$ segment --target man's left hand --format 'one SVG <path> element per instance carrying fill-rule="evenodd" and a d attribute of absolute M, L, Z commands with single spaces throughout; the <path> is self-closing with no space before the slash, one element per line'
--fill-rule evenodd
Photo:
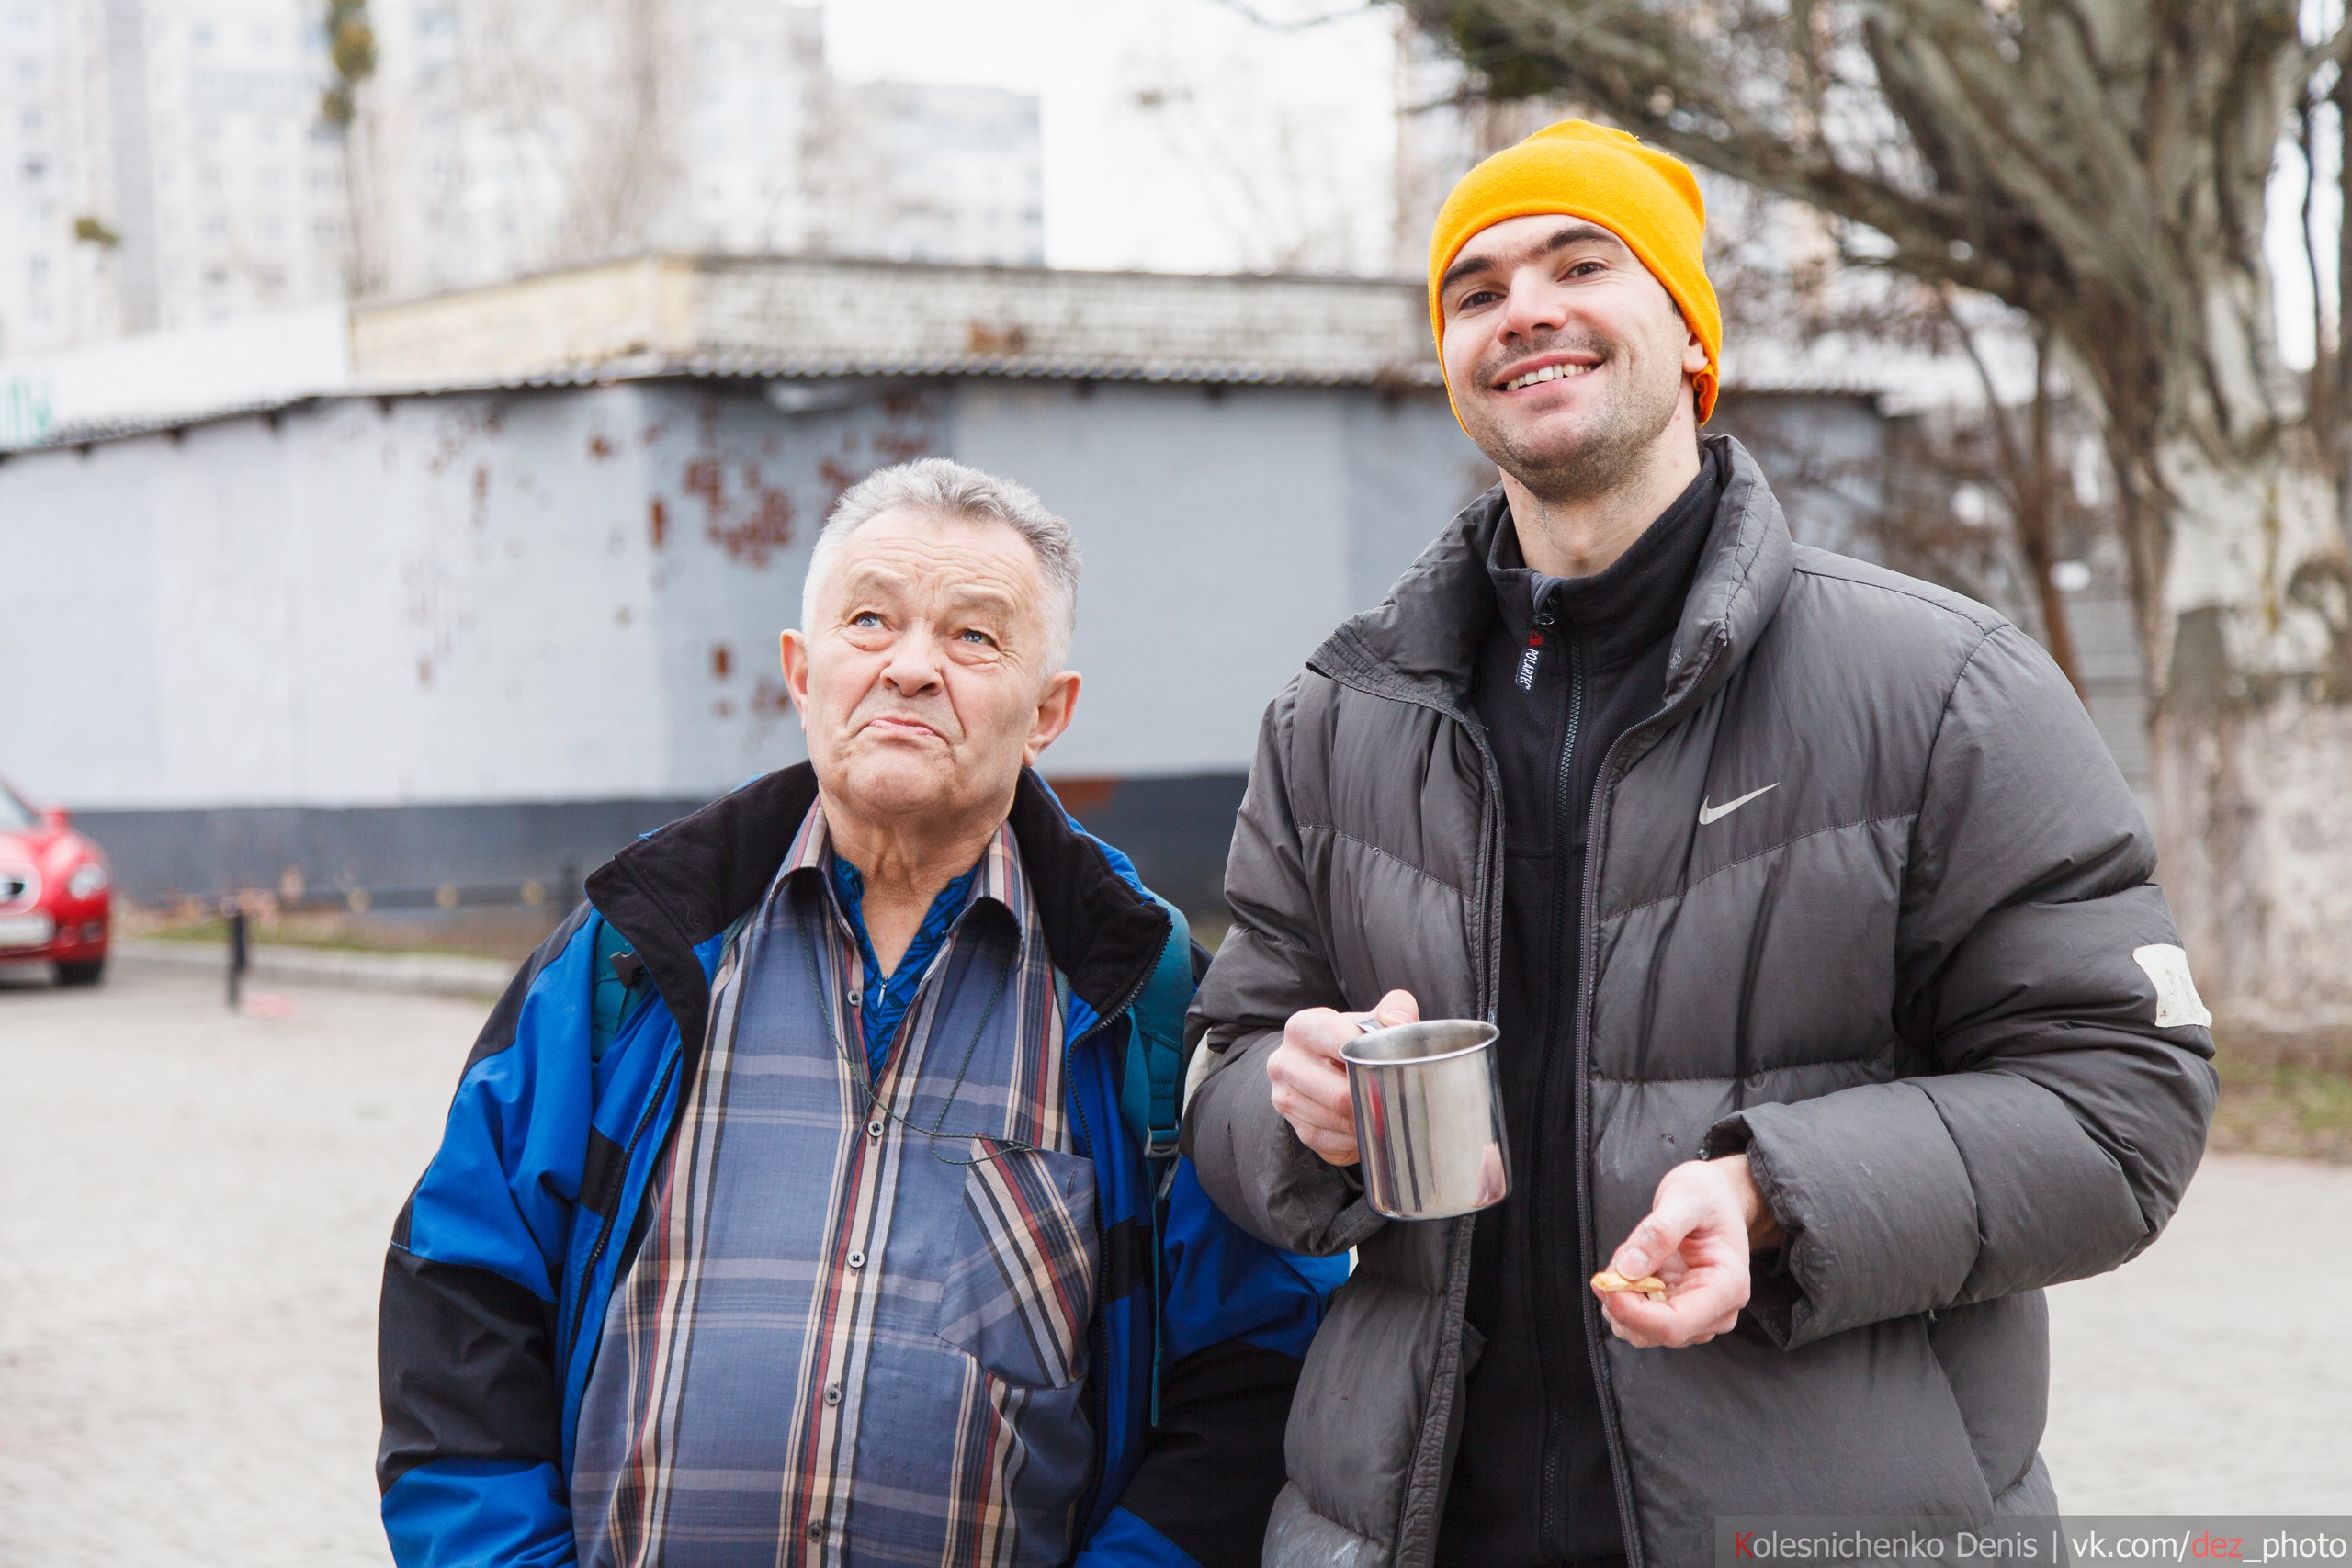
<path fill-rule="evenodd" d="M 1609 1268 L 1630 1280 L 1654 1275 L 1668 1288 L 1665 1301 L 1655 1302 L 1636 1292 L 1600 1292 L 1603 1315 L 1614 1336 L 1638 1348 L 1682 1348 L 1705 1342 L 1733 1327 L 1750 1293 L 1750 1252 L 1778 1245 L 1781 1230 L 1754 1180 L 1744 1154 L 1713 1160 L 1686 1162 L 1668 1170 L 1655 1192 L 1652 1211 L 1616 1249 Z"/>

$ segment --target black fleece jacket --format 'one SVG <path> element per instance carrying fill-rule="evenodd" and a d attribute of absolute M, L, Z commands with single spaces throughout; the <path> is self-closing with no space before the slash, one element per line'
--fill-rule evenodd
<path fill-rule="evenodd" d="M 1501 774 L 1506 839 L 1498 1054 L 1514 1189 L 1507 1200 L 1478 1216 L 1465 1312 L 1487 1345 L 1467 1383 L 1464 1427 L 1438 1544 L 1439 1563 L 1502 1568 L 1614 1559 L 1623 1545 L 1594 1381 L 1577 1235 L 1588 1223 L 1573 1167 L 1580 914 L 1589 807 L 1602 759 L 1617 738 L 1661 707 L 1669 648 L 1723 488 L 1720 458 L 1703 446 L 1700 475 L 1604 572 L 1566 581 L 1527 568 L 1509 520 L 1498 529 L 1487 561 L 1498 614 L 1478 654 L 1473 697 Z M 1597 1237 L 1600 1257 L 1622 1238 Z"/>

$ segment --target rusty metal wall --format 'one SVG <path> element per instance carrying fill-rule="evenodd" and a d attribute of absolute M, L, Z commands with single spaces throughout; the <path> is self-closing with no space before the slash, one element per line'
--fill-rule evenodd
<path fill-rule="evenodd" d="M 1073 662 L 1086 676 L 1077 722 L 1044 761 L 1080 818 L 1130 846 L 1156 882 L 1209 908 L 1262 706 L 1335 624 L 1376 599 L 1449 516 L 1491 477 L 1433 391 L 942 378 L 892 380 L 643 379 L 568 388 L 339 400 L 0 460 L 0 777 L 84 812 L 134 892 L 154 895 L 297 882 L 312 890 L 480 888 L 560 882 L 644 829 L 803 753 L 775 661 L 776 633 L 795 621 L 809 542 L 840 491 L 879 465 L 941 453 L 1022 479 L 1073 522 L 1087 563 Z M 1871 495 L 1805 477 L 1823 463 L 1875 479 L 1883 428 L 1867 400 L 1727 399 L 1724 423 L 1756 441 L 1804 538 L 1849 549 Z M 2092 705 L 2137 784 L 2146 772 L 2135 692 L 2118 689 Z"/>
<path fill-rule="evenodd" d="M 300 878 L 309 888 L 546 878 L 606 852 L 620 818 L 654 820 L 803 754 L 775 664 L 775 634 L 795 621 L 809 540 L 840 490 L 881 464 L 944 453 L 1024 479 L 1074 522 L 1088 565 L 1074 663 L 1088 676 L 1077 725 L 1046 761 L 1095 815 L 1148 834 L 1163 876 L 1210 889 L 1262 705 L 1338 620 L 1371 601 L 1483 480 L 1475 455 L 1432 393 L 940 379 L 892 382 L 643 381 L 506 392 L 340 399 L 0 462 L 0 770 L 38 797 L 73 805 L 123 848 L 125 885 L 152 895 Z"/>

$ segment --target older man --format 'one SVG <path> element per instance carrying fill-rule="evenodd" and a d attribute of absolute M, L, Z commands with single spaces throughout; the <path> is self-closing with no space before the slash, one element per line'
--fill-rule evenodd
<path fill-rule="evenodd" d="M 2040 1441 L 2049 1359 L 2040 1287 L 2116 1266 L 2155 1237 L 2195 1168 L 2214 1095 L 2210 1041 L 2134 801 L 2064 677 L 2030 638 L 1982 604 L 1794 543 L 1758 464 L 1732 439 L 1699 435 L 1714 402 L 1721 321 L 1702 262 L 1701 195 L 1686 167 L 1620 131 L 1567 121 L 1482 164 L 1448 197 L 1430 246 L 1430 312 L 1456 412 L 1502 478 L 1451 523 L 1381 604 L 1338 629 L 1268 712 L 1227 873 L 1236 921 L 1196 1005 L 1215 1061 L 1186 1112 L 1187 1145 L 1216 1201 L 1272 1243 L 1361 1253 L 1301 1381 L 1268 1557 L 1279 1564 L 1699 1564 L 1724 1514 L 1917 1514 L 1968 1519 L 2055 1509 Z M 1495 1019 L 1513 1187 L 1475 1218 L 1386 1224 L 1363 1202 L 1340 1046 L 1373 1012 Z M 1661 1302 L 1591 1280 L 1602 1268 L 1665 1282 Z"/>
<path fill-rule="evenodd" d="M 1068 527 L 1020 487 L 938 458 L 879 472 L 844 494 L 813 550 L 799 629 L 783 634 L 783 665 L 811 756 L 628 848 L 589 879 L 590 902 L 540 948 L 494 1012 L 465 1069 L 443 1146 L 396 1223 L 381 1310 L 383 1517 L 401 1564 L 658 1564 L 1254 1562 L 1274 1488 L 1288 1393 L 1336 1269 L 1287 1258 L 1229 1227 L 1153 1136 L 1155 1087 L 1171 1139 L 1174 1074 L 1144 1047 L 1176 1036 L 1193 976 L 1190 940 L 1118 853 L 1079 830 L 1028 767 L 1070 722 L 1080 678 L 1066 668 L 1079 570 Z"/>

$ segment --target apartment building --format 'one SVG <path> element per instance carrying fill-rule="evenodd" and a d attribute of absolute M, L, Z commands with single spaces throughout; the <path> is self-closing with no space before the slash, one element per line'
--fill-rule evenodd
<path fill-rule="evenodd" d="M 646 252 L 857 256 L 1033 265 L 1043 260 L 1042 175 L 1036 100 L 995 89 L 838 82 L 827 72 L 820 7 L 729 0 L 368 0 L 376 59 L 347 130 L 321 114 L 334 73 L 320 0 L 0 0 L 0 363 L 129 333 L 203 327 L 323 300 L 418 296 Z"/>

